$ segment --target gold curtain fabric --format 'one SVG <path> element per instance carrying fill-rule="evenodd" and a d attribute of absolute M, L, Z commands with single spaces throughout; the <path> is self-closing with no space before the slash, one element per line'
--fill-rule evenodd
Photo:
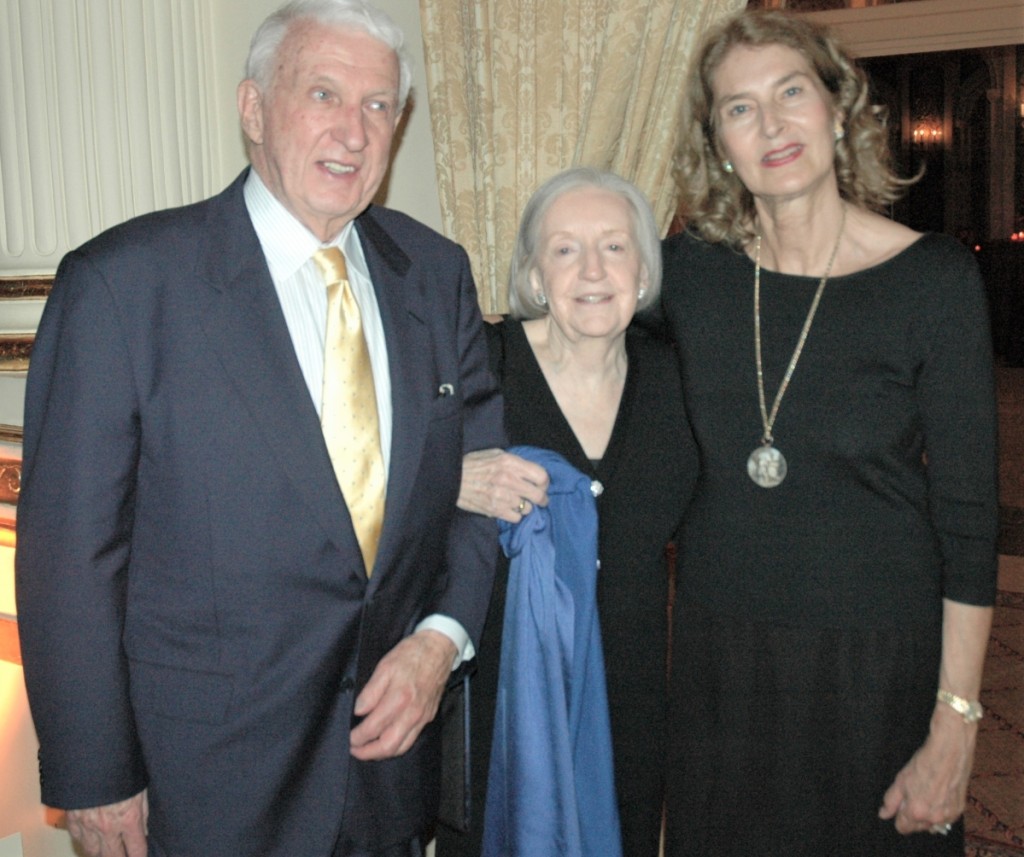
<path fill-rule="evenodd" d="M 744 6 L 746 0 L 420 0 L 428 87 L 444 230 L 469 251 L 484 313 L 507 312 L 506 280 L 519 214 L 529 196 L 541 182 L 562 169 L 580 164 L 613 170 L 635 182 L 649 196 L 663 230 L 671 221 L 676 199 L 670 167 L 677 137 L 679 97 L 689 58 L 704 30 L 720 17 Z"/>

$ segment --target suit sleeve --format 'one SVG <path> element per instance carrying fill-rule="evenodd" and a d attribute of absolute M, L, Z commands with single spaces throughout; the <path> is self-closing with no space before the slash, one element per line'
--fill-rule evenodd
<path fill-rule="evenodd" d="M 489 356 L 476 290 L 465 253 L 460 250 L 462 258 L 459 278 L 457 343 L 463 407 L 463 454 L 476 450 L 506 446 L 503 424 L 503 404 L 495 379 L 489 368 Z M 444 585 L 431 612 L 449 616 L 462 624 L 477 650 L 488 605 L 498 553 L 498 533 L 494 520 L 456 509 L 448 543 Z"/>
<path fill-rule="evenodd" d="M 127 666 L 122 641 L 140 443 L 137 404 L 128 343 L 119 311 L 101 275 L 88 260 L 73 252 L 62 262 L 38 331 L 28 377 L 25 409 L 23 482 L 17 518 L 16 584 L 18 617 L 26 684 L 40 747 L 42 802 L 53 807 L 80 808 L 110 804 L 139 792 L 147 784 L 128 698 Z"/>

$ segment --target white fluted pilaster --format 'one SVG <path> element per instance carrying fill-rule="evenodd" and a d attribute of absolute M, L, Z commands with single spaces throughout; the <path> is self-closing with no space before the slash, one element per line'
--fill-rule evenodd
<path fill-rule="evenodd" d="M 64 253 L 105 228 L 140 213 L 197 200 L 214 192 L 217 136 L 211 101 L 213 59 L 209 6 L 202 0 L 0 0 L 0 275 L 53 271 Z"/>

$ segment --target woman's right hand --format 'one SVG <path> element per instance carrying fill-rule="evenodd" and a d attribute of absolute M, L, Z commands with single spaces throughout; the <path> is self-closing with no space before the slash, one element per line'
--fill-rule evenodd
<path fill-rule="evenodd" d="M 468 453 L 464 456 L 458 508 L 516 524 L 537 505 L 546 506 L 549 477 L 543 467 L 497 448 Z"/>

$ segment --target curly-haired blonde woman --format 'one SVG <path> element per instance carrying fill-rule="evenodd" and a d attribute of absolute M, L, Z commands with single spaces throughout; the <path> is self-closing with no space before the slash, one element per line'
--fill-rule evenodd
<path fill-rule="evenodd" d="M 915 232 L 879 214 L 908 183 L 891 172 L 879 113 L 869 104 L 866 78 L 828 33 L 785 13 L 744 13 L 724 22 L 704 43 L 685 98 L 684 138 L 678 160 L 688 231 L 666 241 L 662 306 L 680 351 L 686 403 L 701 454 L 701 476 L 682 529 L 671 699 L 672 741 L 667 854 L 784 857 L 963 854 L 962 816 L 981 710 L 978 697 L 995 587 L 997 514 L 994 393 L 983 289 L 971 254 L 949 237 Z"/>

